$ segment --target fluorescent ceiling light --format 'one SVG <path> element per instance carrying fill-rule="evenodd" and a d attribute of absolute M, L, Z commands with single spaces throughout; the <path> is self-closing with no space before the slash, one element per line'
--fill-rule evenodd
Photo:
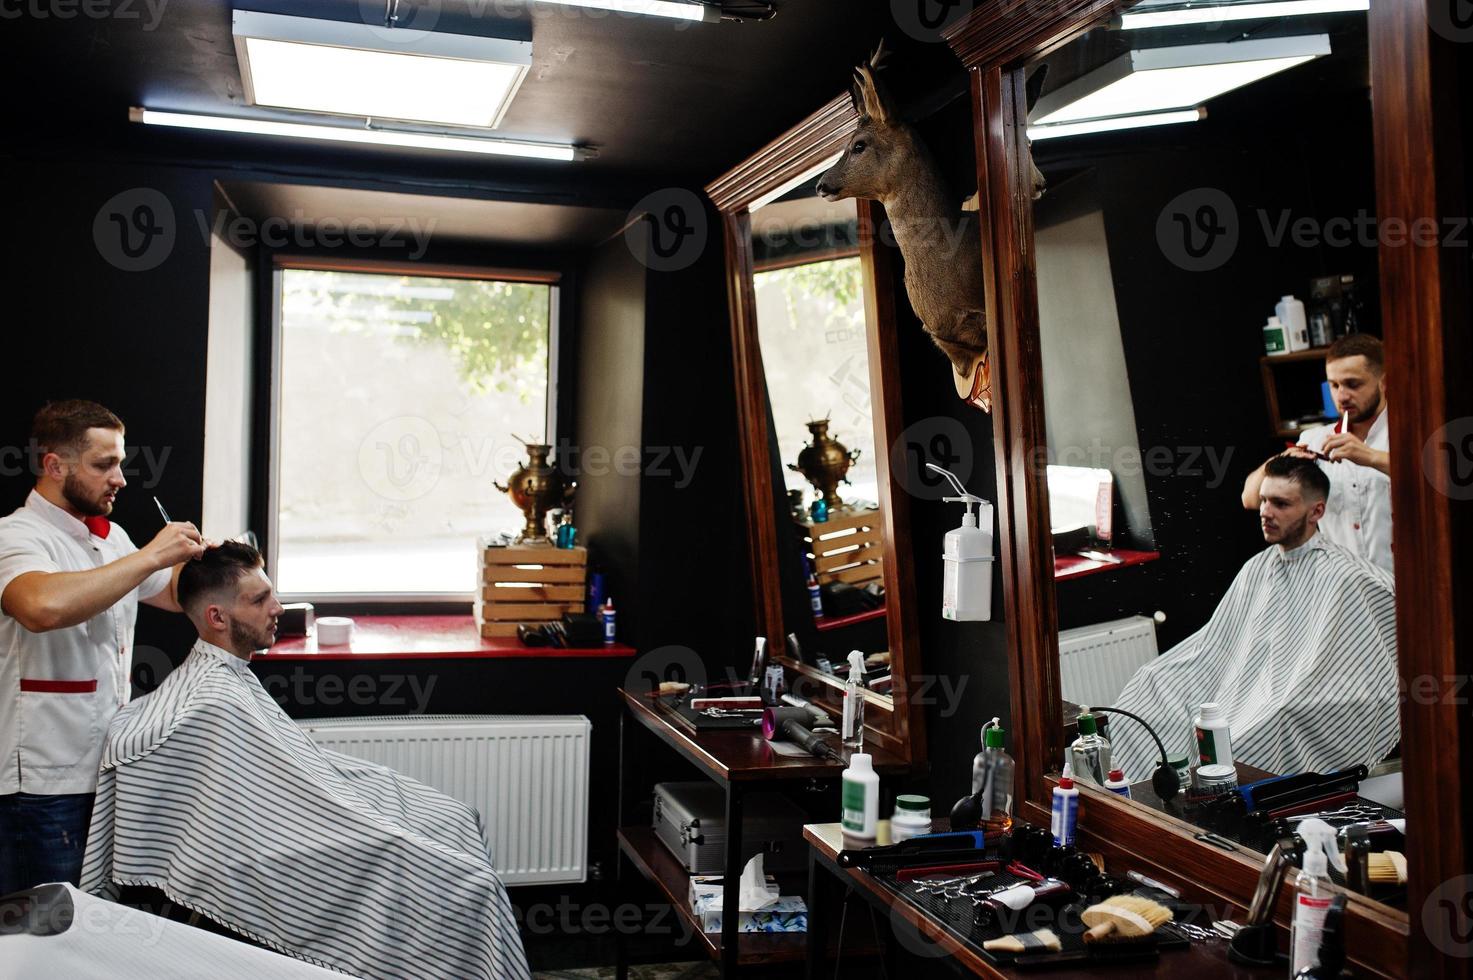
<path fill-rule="evenodd" d="M 473 153 L 562 161 L 579 159 L 580 151 L 572 145 L 386 130 L 285 122 L 271 120 L 189 114 L 136 108 L 130 109 L 130 120 L 147 124 L 202 130 L 352 143 Z"/>
<path fill-rule="evenodd" d="M 232 14 L 235 45 L 247 97 L 252 104 L 323 113 L 488 128 L 497 126 L 531 65 L 531 42 L 374 26 L 237 10 Z"/>
<path fill-rule="evenodd" d="M 658 16 L 694 21 L 718 22 L 721 15 L 719 7 L 695 2 L 681 2 L 677 0 L 540 0 L 546 3 L 555 3 L 566 6 L 600 9 L 623 13 Z"/>
<path fill-rule="evenodd" d="M 1156 28 L 1196 24 L 1345 12 L 1368 11 L 1370 0 L 1280 0 L 1276 2 L 1258 2 L 1175 6 L 1180 0 L 1167 0 L 1162 4 L 1142 3 L 1121 15 L 1121 30 Z"/>
<path fill-rule="evenodd" d="M 1199 107 L 1195 109 L 1116 117 L 1042 126 L 1028 126 L 1027 135 L 1031 141 L 1111 131 L 1192 122 L 1205 118 L 1206 109 Z"/>
<path fill-rule="evenodd" d="M 842 157 L 844 151 L 840 151 L 760 196 L 749 204 L 749 213 L 753 213 L 777 200 L 807 182 L 812 181 L 829 169 Z"/>
<path fill-rule="evenodd" d="M 1316 35 L 1139 49 L 1127 53 L 1039 99 L 1030 122 L 1037 125 L 1191 108 L 1225 93 L 1331 52 L 1328 35 Z"/>

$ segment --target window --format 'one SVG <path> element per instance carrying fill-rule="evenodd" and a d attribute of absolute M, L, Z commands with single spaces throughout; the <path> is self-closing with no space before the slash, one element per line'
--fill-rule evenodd
<path fill-rule="evenodd" d="M 759 340 L 779 451 L 784 464 L 795 462 L 809 439 L 808 420 L 829 418 L 829 434 L 860 455 L 848 472 L 849 487 L 841 485 L 839 492 L 846 502 L 874 502 L 878 501 L 862 273 L 857 256 L 806 263 L 754 274 Z M 810 500 L 814 492 L 802 475 L 785 467 L 787 489 L 803 490 Z"/>
<path fill-rule="evenodd" d="M 474 543 L 477 537 L 520 528 L 523 515 L 492 483 L 505 480 L 525 457 L 524 444 L 553 432 L 549 394 L 557 291 L 552 283 L 285 268 L 278 273 L 280 295 L 272 497 L 274 544 L 272 569 L 279 593 L 294 597 L 470 598 L 476 585 Z"/>

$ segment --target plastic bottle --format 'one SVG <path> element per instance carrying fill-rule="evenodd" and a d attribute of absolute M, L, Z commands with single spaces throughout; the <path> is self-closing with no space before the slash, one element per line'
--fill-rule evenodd
<path fill-rule="evenodd" d="M 1333 828 L 1318 818 L 1303 820 L 1297 831 L 1305 843 L 1302 869 L 1295 880 L 1290 951 L 1290 977 L 1318 966 L 1325 916 L 1331 904 L 1329 865 L 1344 873 L 1347 867 L 1336 845 L 1336 834 Z"/>
<path fill-rule="evenodd" d="M 989 836 L 1008 833 L 1012 825 L 1013 794 L 1015 762 L 1004 749 L 1005 731 L 999 727 L 999 719 L 995 717 L 982 728 L 982 750 L 974 758 L 972 774 L 972 794 L 979 800 L 982 828 Z"/>
<path fill-rule="evenodd" d="M 1263 340 L 1265 351 L 1268 355 L 1280 355 L 1289 353 L 1287 332 L 1277 316 L 1270 316 L 1262 330 Z"/>
<path fill-rule="evenodd" d="M 928 462 L 927 467 L 946 476 L 958 495 L 943 498 L 943 502 L 962 502 L 965 508 L 962 525 L 948 532 L 944 537 L 943 558 L 944 566 L 942 608 L 942 618 L 955 621 L 985 621 L 991 619 L 992 579 L 994 558 L 992 529 L 993 509 L 989 502 L 966 491 L 955 474 Z"/>
<path fill-rule="evenodd" d="M 1294 352 L 1308 349 L 1310 345 L 1308 322 L 1304 304 L 1292 295 L 1285 295 L 1275 307 L 1276 315 L 1284 327 L 1289 351 Z"/>
<path fill-rule="evenodd" d="M 1200 704 L 1198 715 L 1193 720 L 1200 764 L 1234 766 L 1229 722 L 1220 705 L 1214 702 Z"/>
<path fill-rule="evenodd" d="M 1103 785 L 1105 789 L 1129 799 L 1131 798 L 1130 783 L 1125 779 L 1122 768 L 1114 768 L 1109 771 L 1108 777 Z"/>
<path fill-rule="evenodd" d="M 1075 779 L 1103 786 L 1111 768 L 1111 749 L 1109 741 L 1098 733 L 1097 722 L 1087 707 L 1082 710 L 1077 719 L 1079 736 L 1070 746 L 1071 760 Z"/>
<path fill-rule="evenodd" d="M 928 835 L 932 832 L 930 801 L 928 797 L 917 795 L 898 795 L 896 799 L 896 807 L 890 822 L 892 842 L 897 843 L 918 836 Z"/>
<path fill-rule="evenodd" d="M 871 755 L 855 752 L 851 757 L 849 766 L 842 772 L 841 783 L 842 828 L 846 835 L 864 840 L 874 840 L 877 834 L 879 798 L 879 777 L 873 770 Z"/>
<path fill-rule="evenodd" d="M 1079 791 L 1074 785 L 1071 763 L 1066 762 L 1060 781 L 1053 791 L 1052 804 L 1051 829 L 1055 845 L 1060 847 L 1074 843 Z"/>
<path fill-rule="evenodd" d="M 824 612 L 821 589 L 815 575 L 810 573 L 807 579 L 806 586 L 813 616 L 817 619 L 824 617 Z"/>
<path fill-rule="evenodd" d="M 864 663 L 864 654 L 858 650 L 852 650 L 848 656 L 850 671 L 843 698 L 841 729 L 841 737 L 843 746 L 857 750 L 862 748 L 863 730 L 865 676 Z"/>
<path fill-rule="evenodd" d="M 603 628 L 604 640 L 605 645 L 613 645 L 616 641 L 616 613 L 612 597 L 606 599 L 600 611 Z"/>

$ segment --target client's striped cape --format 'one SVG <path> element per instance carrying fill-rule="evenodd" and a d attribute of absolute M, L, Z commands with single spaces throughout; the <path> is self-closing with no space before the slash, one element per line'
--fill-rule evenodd
<path fill-rule="evenodd" d="M 475 810 L 388 769 L 319 748 L 285 715 L 241 659 L 202 641 L 155 692 L 122 708 L 113 721 L 106 741 L 81 885 L 87 891 L 115 899 L 120 885 L 156 886 L 175 901 L 281 953 L 372 980 L 396 978 L 529 978 L 529 973 L 510 903 L 492 862 Z"/>
<path fill-rule="evenodd" d="M 1371 765 L 1385 758 L 1399 742 L 1399 694 L 1394 587 L 1391 575 L 1316 534 L 1289 553 L 1273 545 L 1247 561 L 1205 627 L 1135 673 L 1114 705 L 1144 716 L 1155 727 L 1169 754 L 1197 758 L 1192 719 L 1201 703 L 1218 702 L 1230 722 L 1233 759 L 1276 774 L 1329 771 L 1361 763 Z M 1133 782 L 1149 778 L 1160 755 L 1148 735 L 1128 717 L 1110 719 L 1113 763 Z"/>

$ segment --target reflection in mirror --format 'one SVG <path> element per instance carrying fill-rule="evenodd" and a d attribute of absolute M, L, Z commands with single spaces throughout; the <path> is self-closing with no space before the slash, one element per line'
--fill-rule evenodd
<path fill-rule="evenodd" d="M 887 695 L 890 679 L 882 564 L 882 525 L 875 468 L 863 272 L 859 256 L 857 210 L 853 201 L 827 202 L 814 195 L 811 180 L 804 180 L 796 190 L 751 214 L 757 323 L 768 401 L 770 445 L 781 568 L 770 571 L 780 578 L 789 657 L 819 673 L 847 678 L 846 656 L 856 648 L 864 653 L 869 688 Z"/>
<path fill-rule="evenodd" d="M 1388 383 L 1371 289 L 1377 277 L 1377 244 L 1365 13 L 1349 12 L 1227 21 L 1207 9 L 1150 1 L 1048 55 L 1044 87 L 1028 121 L 1034 159 L 1049 187 L 1034 207 L 1034 237 L 1065 715 L 1083 740 L 1069 755 L 1077 777 L 1101 783 L 1118 767 L 1138 801 L 1260 850 L 1298 825 L 1293 817 L 1322 812 L 1338 830 L 1369 822 L 1379 849 L 1402 850 L 1400 782 L 1397 666 L 1386 423 Z M 1174 797 L 1151 778 L 1164 761 L 1185 784 Z M 1392 903 L 1405 893 L 1396 883 L 1362 884 L 1361 890 Z"/>

